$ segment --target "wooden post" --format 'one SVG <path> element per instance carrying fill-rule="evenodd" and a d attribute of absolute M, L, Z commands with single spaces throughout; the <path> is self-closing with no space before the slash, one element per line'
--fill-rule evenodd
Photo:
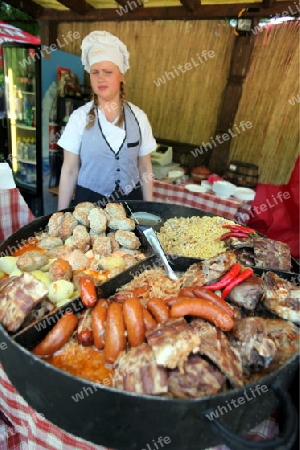
<path fill-rule="evenodd" d="M 221 102 L 221 106 L 216 128 L 214 141 L 216 142 L 215 148 L 210 152 L 209 169 L 213 172 L 223 176 L 227 168 L 230 151 L 231 140 L 232 136 L 228 130 L 232 127 L 242 93 L 242 86 L 249 68 L 256 35 L 251 32 L 246 36 L 236 36 L 231 57 L 230 69 L 228 78 Z M 226 137 L 222 138 L 223 133 L 226 133 Z M 255 20 L 254 27 L 257 25 Z"/>

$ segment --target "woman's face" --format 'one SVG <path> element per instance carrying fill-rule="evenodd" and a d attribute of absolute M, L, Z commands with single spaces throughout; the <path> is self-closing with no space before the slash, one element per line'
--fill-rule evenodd
<path fill-rule="evenodd" d="M 92 65 L 90 71 L 90 75 L 91 85 L 94 92 L 98 97 L 100 101 L 110 102 L 119 100 L 120 83 L 124 81 L 124 77 L 117 66 L 113 63 L 108 61 L 101 61 L 103 62 L 96 63 Z"/>

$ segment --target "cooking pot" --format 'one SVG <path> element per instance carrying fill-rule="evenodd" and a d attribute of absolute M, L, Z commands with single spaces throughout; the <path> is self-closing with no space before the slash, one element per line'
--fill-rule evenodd
<path fill-rule="evenodd" d="M 14 339 L 0 326 L 0 342 L 7 344 L 7 349 L 0 352 L 1 362 L 8 377 L 23 398 L 38 412 L 44 414 L 45 418 L 64 430 L 91 442 L 121 450 L 137 450 L 153 448 L 153 443 L 160 437 L 169 439 L 171 450 L 200 450 L 225 442 L 232 449 L 264 448 L 282 450 L 290 449 L 295 440 L 297 429 L 297 413 L 287 391 L 299 364 L 298 355 L 295 355 L 275 371 L 244 387 L 215 395 L 193 399 L 173 399 L 164 397 L 135 394 L 96 384 L 71 375 L 54 367 L 32 354 L 28 349 L 42 339 L 52 326 L 49 319 L 46 327 L 39 332 L 33 325 L 17 334 Z M 281 436 L 271 442 L 252 442 L 238 436 L 251 429 L 271 414 L 280 404 L 285 420 L 285 426 Z M 193 215 L 210 215 L 199 210 L 170 205 L 140 202 L 140 204 L 134 203 L 129 205 L 133 211 L 143 210 L 159 215 L 164 219 L 175 216 L 187 217 Z M 12 235 L 0 247 L 0 255 L 11 254 L 23 241 L 44 228 L 50 216 L 46 216 L 38 219 Z M 117 288 L 130 280 L 144 269 L 158 264 L 156 257 L 152 256 L 100 286 L 104 296 L 112 295 Z M 250 400 L 212 420 L 212 413 L 240 397 L 246 398 Z M 169 259 L 174 270 L 184 270 L 195 260 L 191 258 L 173 257 Z M 258 384 L 267 386 L 267 391 L 259 396 L 253 396 L 252 392 Z M 80 302 L 76 300 L 70 303 L 76 312 L 80 307 Z M 282 274 L 289 279 L 290 274 Z"/>

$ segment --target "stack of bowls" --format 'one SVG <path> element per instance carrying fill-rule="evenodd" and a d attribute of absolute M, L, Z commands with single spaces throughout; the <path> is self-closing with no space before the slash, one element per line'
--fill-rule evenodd
<path fill-rule="evenodd" d="M 234 195 L 236 188 L 236 186 L 228 181 L 221 180 L 213 183 L 212 189 L 217 197 L 225 199 L 229 198 L 229 197 Z"/>

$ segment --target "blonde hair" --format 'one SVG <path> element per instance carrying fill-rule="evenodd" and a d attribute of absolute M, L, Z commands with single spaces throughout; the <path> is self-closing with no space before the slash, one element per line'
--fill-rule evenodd
<path fill-rule="evenodd" d="M 123 125 L 125 118 L 124 112 L 125 94 L 125 88 L 123 80 L 120 84 L 120 114 L 116 123 L 116 126 L 120 127 Z M 99 109 L 98 108 L 98 97 L 95 93 L 93 96 L 93 103 L 87 115 L 88 120 L 87 124 L 85 128 L 90 129 L 94 124 L 96 117 L 95 110 Z"/>

